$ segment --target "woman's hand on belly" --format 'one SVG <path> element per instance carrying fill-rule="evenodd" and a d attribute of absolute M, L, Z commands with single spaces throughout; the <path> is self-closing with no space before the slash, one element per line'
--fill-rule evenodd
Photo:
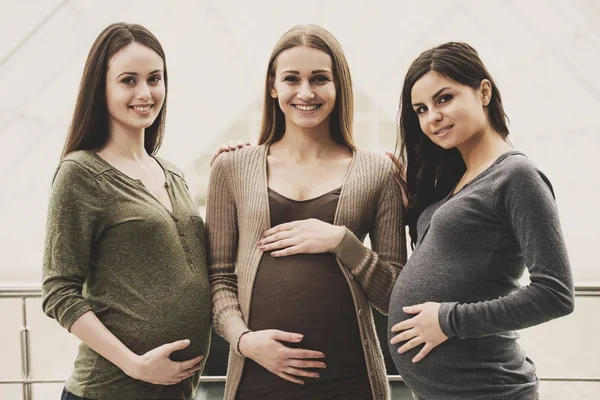
<path fill-rule="evenodd" d="M 392 326 L 392 332 L 402 332 L 391 339 L 391 344 L 396 344 L 405 341 L 409 341 L 398 349 L 398 353 L 403 353 L 419 345 L 424 344 L 423 348 L 420 351 L 411 361 L 416 362 L 421 360 L 434 348 L 449 338 L 442 332 L 439 322 L 438 312 L 441 304 L 433 301 L 408 307 L 403 307 L 403 311 L 408 314 L 418 314 L 415 316 Z"/>
<path fill-rule="evenodd" d="M 201 362 L 204 356 L 199 356 L 192 359 L 180 362 L 170 360 L 171 353 L 189 346 L 189 340 L 181 340 L 176 342 L 166 344 L 156 348 L 138 357 L 130 371 L 124 371 L 133 378 L 154 384 L 165 385 L 172 385 L 190 377 L 202 367 Z"/>
<path fill-rule="evenodd" d="M 287 256 L 295 254 L 310 254 L 327 253 L 341 242 L 345 233 L 345 228 L 327 223 L 317 219 L 312 218 L 310 219 L 295 221 L 278 225 L 266 231 L 258 245 L 261 251 L 274 251 L 270 254 L 275 257 L 282 256 Z"/>
<path fill-rule="evenodd" d="M 261 330 L 259 331 L 249 332 L 241 337 L 239 341 L 239 349 L 241 354 L 253 360 L 272 373 L 288 381 L 299 384 L 304 384 L 304 381 L 297 377 L 319 378 L 319 374 L 316 372 L 305 370 L 307 368 L 326 368 L 326 364 L 322 361 L 314 360 L 326 357 L 323 353 L 316 351 L 290 348 L 285 346 L 280 342 L 287 342 L 298 343 L 302 341 L 303 335 L 277 330 Z"/>

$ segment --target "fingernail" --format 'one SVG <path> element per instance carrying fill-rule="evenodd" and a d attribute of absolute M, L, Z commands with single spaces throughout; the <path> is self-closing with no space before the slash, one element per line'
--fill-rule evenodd
<path fill-rule="evenodd" d="M 297 340 L 302 340 L 303 339 L 303 335 L 298 335 L 296 336 Z"/>
<path fill-rule="evenodd" d="M 190 343 L 189 339 L 185 339 L 183 342 L 185 343 L 183 344 L 187 344 L 186 345 Z"/>
<path fill-rule="evenodd" d="M 398 351 L 398 353 L 402 354 L 404 351 L 402 348 L 399 348 Z"/>
<path fill-rule="evenodd" d="M 404 311 L 408 310 L 408 307 L 404 307 L 402 308 L 403 310 Z"/>

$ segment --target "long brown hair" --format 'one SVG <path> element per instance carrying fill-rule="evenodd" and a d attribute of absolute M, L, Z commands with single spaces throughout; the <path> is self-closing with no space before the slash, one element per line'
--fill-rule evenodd
<path fill-rule="evenodd" d="M 509 134 L 506 114 L 503 107 L 500 91 L 474 48 L 465 43 L 449 42 L 422 52 L 410 66 L 404 80 L 398 117 L 399 139 L 401 143 L 400 156 L 406 168 L 406 178 L 410 201 L 407 208 L 406 219 L 413 247 L 417 240 L 417 222 L 420 215 L 428 206 L 448 195 L 458 182 L 466 170 L 465 164 L 458 150 L 454 148 L 446 150 L 433 143 L 421 130 L 418 117 L 412 106 L 411 92 L 415 83 L 429 71 L 434 71 L 447 78 L 477 90 L 485 78 L 492 84 L 492 97 L 487 108 L 487 116 L 492 129 L 506 140 Z"/>
<path fill-rule="evenodd" d="M 168 83 L 166 61 L 164 50 L 155 36 L 143 26 L 135 24 L 115 23 L 104 29 L 96 39 L 91 48 L 85 65 L 73 117 L 63 149 L 61 158 L 76 150 L 89 150 L 103 147 L 107 142 L 109 135 L 108 123 L 109 119 L 105 95 L 106 91 L 106 78 L 109 62 L 114 55 L 120 50 L 131 43 L 136 42 L 149 48 L 157 53 L 163 60 L 165 95 L 163 106 L 158 116 L 151 126 L 145 129 L 144 147 L 149 154 L 154 154 L 160 147 L 163 136 L 166 116 L 167 94 Z"/>
<path fill-rule="evenodd" d="M 259 137 L 259 144 L 271 144 L 281 139 L 286 131 L 285 117 L 276 99 L 271 96 L 271 90 L 274 83 L 277 57 L 285 50 L 298 46 L 304 46 L 320 50 L 328 54 L 332 60 L 334 82 L 336 89 L 336 101 L 331 116 L 331 135 L 333 140 L 352 149 L 356 148 L 352 135 L 354 108 L 352 84 L 348 64 L 340 44 L 330 32 L 317 25 L 297 25 L 286 32 L 277 42 L 269 60 L 265 85 L 262 125 Z"/>

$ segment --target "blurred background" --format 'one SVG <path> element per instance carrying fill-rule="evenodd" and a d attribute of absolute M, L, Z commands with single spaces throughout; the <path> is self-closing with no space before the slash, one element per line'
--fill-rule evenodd
<path fill-rule="evenodd" d="M 600 220 L 596 196 L 600 195 L 600 173 L 597 164 L 600 141 L 600 27 L 600 0 L 462 1 L 439 0 L 401 1 L 306 0 L 299 2 L 280 0 L 178 0 L 169 2 L 153 0 L 23 0 L 18 2 L 0 0 L 0 218 L 3 227 L 0 231 L 0 399 L 58 399 L 75 357 L 78 340 L 42 314 L 38 296 L 47 204 L 52 176 L 60 155 L 72 113 L 85 60 L 94 38 L 110 23 L 122 21 L 143 24 L 157 36 L 166 51 L 169 76 L 167 131 L 159 154 L 182 168 L 199 206 L 203 211 L 210 159 L 217 148 L 231 140 L 257 141 L 265 74 L 269 55 L 277 39 L 294 24 L 318 23 L 333 33 L 343 46 L 352 72 L 355 100 L 354 137 L 360 147 L 380 152 L 393 151 L 396 140 L 396 117 L 403 78 L 411 61 L 427 48 L 450 40 L 467 42 L 477 49 L 500 89 L 510 122 L 512 144 L 527 154 L 553 182 L 578 292 L 575 314 L 522 332 L 521 344 L 537 365 L 542 399 L 600 399 L 600 346 L 597 340 L 600 330 L 600 271 L 596 266 Z M 216 339 L 197 399 L 221 398 L 227 345 Z M 397 377 L 392 377 L 394 399 L 411 398 Z M 382 329 L 386 319 L 378 317 Z M 28 352 L 20 346 L 28 341 Z"/>

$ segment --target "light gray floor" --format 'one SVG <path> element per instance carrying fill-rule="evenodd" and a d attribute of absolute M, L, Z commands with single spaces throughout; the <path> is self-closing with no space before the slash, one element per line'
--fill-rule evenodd
<path fill-rule="evenodd" d="M 198 390 L 195 400 L 223 400 L 224 384 L 220 382 L 218 383 L 203 383 Z M 413 399 L 410 391 L 403 382 L 392 382 L 391 384 L 392 400 L 411 400 Z"/>

